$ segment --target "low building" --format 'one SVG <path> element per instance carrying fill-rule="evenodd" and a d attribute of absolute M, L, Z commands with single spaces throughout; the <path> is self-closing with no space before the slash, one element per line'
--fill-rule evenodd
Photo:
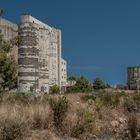
<path fill-rule="evenodd" d="M 68 80 L 67 83 L 67 87 L 72 87 L 76 84 L 76 80 Z"/>

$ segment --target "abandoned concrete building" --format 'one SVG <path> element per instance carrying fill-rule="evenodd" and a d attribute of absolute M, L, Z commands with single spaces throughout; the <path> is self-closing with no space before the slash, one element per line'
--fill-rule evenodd
<path fill-rule="evenodd" d="M 15 51 L 15 53 L 18 53 L 18 91 L 21 92 L 44 92 L 48 93 L 50 88 L 54 85 L 58 85 L 62 90 L 64 90 L 67 84 L 67 62 L 62 58 L 61 49 L 61 30 L 53 28 L 31 16 L 32 15 L 23 15 L 22 14 L 21 19 L 19 26 L 15 25 L 16 29 L 18 29 L 18 35 L 20 39 L 20 44 L 18 47 L 18 51 Z M 3 30 L 3 28 L 0 22 L 0 25 L 2 29 Z M 6 33 L 5 37 L 6 39 L 7 35 Z M 4 24 L 3 22 L 4 26 L 5 28 L 5 22 Z M 1 32 L 4 33 L 3 31 Z"/>
<path fill-rule="evenodd" d="M 128 70 L 128 88 L 131 90 L 140 90 L 140 67 L 129 67 Z"/>

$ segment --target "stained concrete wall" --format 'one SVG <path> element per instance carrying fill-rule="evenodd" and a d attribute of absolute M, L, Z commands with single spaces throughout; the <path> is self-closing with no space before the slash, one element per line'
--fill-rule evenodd
<path fill-rule="evenodd" d="M 61 68 L 61 31 L 57 29 L 51 27 L 45 24 L 40 21 L 29 15 L 23 15 L 21 18 L 21 23 L 19 29 L 19 34 L 21 38 L 21 43 L 19 47 L 19 72 L 18 79 L 19 91 L 22 92 L 27 92 L 31 90 L 32 89 L 38 91 L 45 92 L 49 92 L 49 88 L 54 85 L 57 85 L 61 87 L 61 77 L 62 73 Z"/>
<path fill-rule="evenodd" d="M 61 87 L 66 85 L 66 79 L 68 78 L 63 79 L 62 77 L 67 77 L 66 75 L 66 71 L 62 71 L 62 69 L 66 69 L 66 65 L 62 65 L 62 61 L 66 63 L 66 61 L 62 59 L 61 48 L 61 30 L 53 28 L 48 25 L 29 15 L 22 15 L 19 27 L 15 24 L 11 23 L 11 22 L 4 19 L 0 18 L 0 29 L 4 35 L 5 40 L 9 40 L 19 35 L 21 41 L 19 47 L 15 46 L 11 51 L 11 55 L 13 55 L 15 60 L 18 61 L 18 91 L 21 92 L 28 92 L 32 91 L 37 92 L 49 92 L 49 88 L 54 85 L 57 85 Z"/>
<path fill-rule="evenodd" d="M 18 26 L 15 24 L 5 19 L 1 18 L 0 19 L 0 30 L 3 35 L 3 36 L 6 41 L 11 41 L 9 40 L 13 39 L 18 36 Z M 15 46 L 10 50 L 10 54 L 17 63 L 18 60 L 18 48 L 19 47 Z"/>
<path fill-rule="evenodd" d="M 62 87 L 66 87 L 67 85 L 67 64 L 66 60 L 65 60 L 61 58 L 61 85 Z"/>
<path fill-rule="evenodd" d="M 57 30 L 53 29 L 50 33 L 50 45 L 49 49 L 50 63 L 49 61 L 50 65 L 50 74 L 49 72 L 50 77 L 49 82 L 50 86 L 57 85 L 59 85 L 59 60 L 60 62 L 59 57 L 60 57 L 59 50 L 60 45 L 59 47 L 59 41 L 58 36 L 59 38 L 59 32 Z"/>
<path fill-rule="evenodd" d="M 128 70 L 128 86 L 130 90 L 140 90 L 140 67 L 129 67 Z"/>
<path fill-rule="evenodd" d="M 19 92 L 27 92 L 32 91 L 34 90 L 36 92 L 39 86 L 39 47 L 38 40 L 39 42 L 38 33 L 39 29 L 37 25 L 38 24 L 33 23 L 29 21 L 24 21 L 22 18 L 22 22 L 19 27 L 19 36 L 21 40 L 20 44 L 18 50 L 19 48 L 18 61 L 19 68 L 18 71 L 18 88 Z"/>

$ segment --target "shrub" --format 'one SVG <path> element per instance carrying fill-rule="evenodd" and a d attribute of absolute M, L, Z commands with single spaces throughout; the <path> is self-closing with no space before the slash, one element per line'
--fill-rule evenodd
<path fill-rule="evenodd" d="M 92 133 L 95 127 L 95 119 L 93 115 L 89 112 L 87 111 L 85 111 L 81 110 L 83 111 L 78 111 L 77 116 L 78 114 L 78 119 L 76 124 L 72 129 L 71 136 L 77 138 L 78 138 L 83 134 L 87 132 L 90 133 Z"/>
<path fill-rule="evenodd" d="M 100 98 L 97 97 L 95 101 L 96 111 L 99 113 L 100 112 L 103 105 L 103 104 Z"/>
<path fill-rule="evenodd" d="M 52 98 L 50 98 L 49 103 L 51 108 L 53 112 L 53 118 L 55 126 L 59 127 L 60 125 L 61 127 L 62 123 L 66 116 L 67 111 L 68 113 L 69 103 L 65 96 L 60 97 L 60 95 L 58 99 Z"/>
<path fill-rule="evenodd" d="M 81 99 L 84 101 L 92 100 L 95 101 L 96 97 L 95 95 L 85 95 L 81 96 Z"/>
<path fill-rule="evenodd" d="M 21 140 L 24 136 L 24 138 L 26 137 L 28 133 L 28 128 L 27 130 L 28 126 L 24 123 L 20 122 L 16 120 L 6 120 L 3 125 L 1 123 L 0 138 L 2 140 Z"/>
<path fill-rule="evenodd" d="M 34 96 L 30 93 L 24 94 L 26 93 L 6 93 L 2 95 L 2 102 L 15 103 L 19 103 L 28 104 L 32 101 L 30 100 L 33 100 L 35 96 Z"/>
<path fill-rule="evenodd" d="M 33 110 L 32 118 L 31 122 L 32 120 L 32 129 L 37 130 L 35 129 L 41 130 L 39 129 L 44 129 L 48 128 L 50 123 L 52 122 L 52 118 L 49 108 L 47 108 L 47 107 L 40 104 L 41 105 L 37 104 L 38 105 L 33 104 L 31 107 L 32 111 Z"/>
<path fill-rule="evenodd" d="M 137 127 L 138 122 L 137 118 L 133 115 L 131 116 L 129 116 L 128 123 L 128 128 L 132 139 L 135 139 L 137 137 L 138 125 Z"/>
<path fill-rule="evenodd" d="M 108 93 L 100 93 L 102 94 L 98 94 L 99 99 L 100 98 L 103 103 L 103 105 L 108 106 L 117 107 L 119 105 L 119 101 L 120 97 L 119 99 L 120 96 L 118 94 Z"/>
<path fill-rule="evenodd" d="M 60 94 L 60 90 L 59 86 L 55 85 L 51 87 L 50 90 L 50 94 Z"/>
<path fill-rule="evenodd" d="M 129 97 L 125 99 L 124 105 L 124 109 L 129 112 L 135 112 L 137 110 L 137 106 L 133 99 L 130 97 Z"/>
<path fill-rule="evenodd" d="M 11 93 L 7 92 L 4 92 L 0 93 L 0 104 L 1 102 L 5 102 L 13 104 L 17 103 L 15 104 L 22 104 L 20 103 L 28 105 L 32 103 L 32 104 L 35 103 L 33 104 L 42 103 L 44 104 L 48 102 L 48 95 L 37 96 L 36 97 L 34 93 L 17 93 L 19 92 Z"/>
<path fill-rule="evenodd" d="M 120 97 L 125 97 L 126 95 L 127 94 L 123 91 L 120 92 L 116 94 Z"/>
<path fill-rule="evenodd" d="M 41 129 L 43 126 L 43 120 L 41 114 L 40 115 L 39 111 L 36 111 L 33 115 L 33 119 L 32 128 L 35 129 Z"/>
<path fill-rule="evenodd" d="M 133 99 L 136 104 L 138 107 L 139 109 L 140 105 L 140 93 L 136 93 L 133 95 Z"/>
<path fill-rule="evenodd" d="M 92 90 L 92 86 L 90 85 L 88 80 L 83 76 L 80 76 L 75 79 L 76 83 L 71 87 L 67 88 L 67 92 L 70 93 L 74 93 L 83 92 L 81 93 L 87 92 L 91 92 Z"/>
<path fill-rule="evenodd" d="M 103 82 L 101 78 L 97 77 L 97 79 L 96 77 L 93 83 L 93 89 L 97 90 L 101 89 L 105 89 L 107 86 L 105 82 L 104 81 Z"/>

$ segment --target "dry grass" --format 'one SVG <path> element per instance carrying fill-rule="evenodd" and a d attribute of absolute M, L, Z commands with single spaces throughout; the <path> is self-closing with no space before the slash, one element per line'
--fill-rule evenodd
<path fill-rule="evenodd" d="M 48 104 L 38 103 L 31 103 L 26 104 L 23 102 L 19 102 L 21 103 L 15 101 L 14 103 L 8 102 L 7 103 L 5 99 L 0 105 L 0 139 L 3 140 L 12 140 L 16 139 L 16 140 L 20 139 L 24 139 L 30 136 L 32 132 L 32 130 L 39 130 L 50 129 L 51 131 L 52 125 L 52 113 L 50 109 Z"/>
<path fill-rule="evenodd" d="M 0 97 L 0 140 L 72 140 L 76 139 L 83 140 L 94 139 L 98 138 L 99 140 L 106 139 L 117 138 L 121 140 L 126 139 L 124 135 L 126 136 L 125 132 L 134 132 L 131 130 L 135 130 L 136 127 L 139 134 L 140 114 L 138 110 L 132 112 L 137 118 L 137 128 L 136 125 L 136 121 L 133 119 L 129 119 L 129 123 L 124 120 L 128 120 L 129 113 L 126 108 L 126 101 L 129 102 L 129 99 L 135 101 L 138 108 L 140 103 L 139 99 L 140 95 L 138 94 L 133 94 L 117 96 L 118 100 L 119 98 L 123 99 L 120 104 L 118 101 L 117 104 L 111 99 L 115 96 L 106 95 L 108 97 L 103 100 L 104 96 L 98 96 L 97 100 L 96 100 L 91 96 L 86 97 L 87 101 L 82 99 L 87 94 L 77 94 L 71 94 L 65 95 L 69 103 L 69 107 L 68 112 L 64 115 L 60 130 L 64 132 L 59 132 L 54 121 L 54 116 L 55 114 L 49 103 L 51 97 L 57 102 L 62 96 L 56 95 L 38 97 L 30 96 L 24 96 L 8 94 Z M 108 104 L 102 103 L 107 101 L 111 102 Z M 100 102 L 102 105 L 101 107 L 99 106 Z M 55 108 L 61 110 L 61 105 L 60 108 Z M 128 103 L 127 108 L 130 107 Z M 98 101 L 99 97 L 101 102 Z"/>

